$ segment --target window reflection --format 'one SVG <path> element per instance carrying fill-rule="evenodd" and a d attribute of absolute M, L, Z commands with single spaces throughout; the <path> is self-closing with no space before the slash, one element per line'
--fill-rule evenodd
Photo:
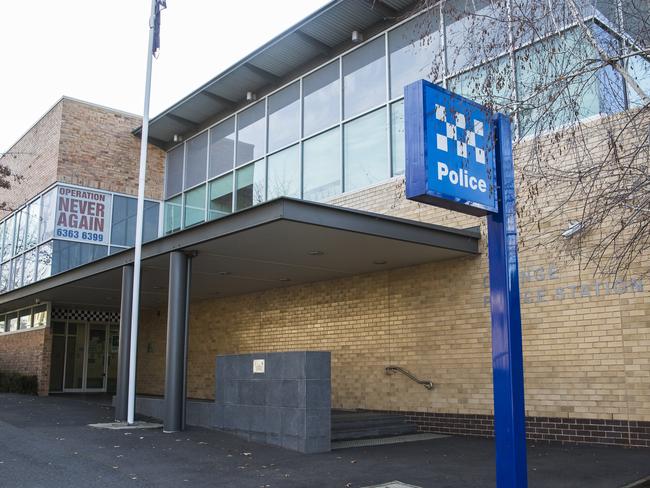
<path fill-rule="evenodd" d="M 404 104 L 403 100 L 391 104 L 391 143 L 392 153 L 391 157 L 392 165 L 392 174 L 397 175 L 404 174 L 405 168 L 405 134 L 404 111 Z"/>
<path fill-rule="evenodd" d="M 182 195 L 178 196 L 166 201 L 164 207 L 164 232 L 167 234 L 181 230 L 182 197 Z"/>
<path fill-rule="evenodd" d="M 188 227 L 204 221 L 205 219 L 205 212 L 206 186 L 203 185 L 191 191 L 190 191 L 185 194 L 184 216 L 184 226 Z"/>
<path fill-rule="evenodd" d="M 232 212 L 233 196 L 233 174 L 231 173 L 210 182 L 209 188 L 209 198 L 210 200 L 208 218 L 211 220 L 224 216 Z"/>
<path fill-rule="evenodd" d="M 303 199 L 315 201 L 322 201 L 341 192 L 341 151 L 340 130 L 336 128 L 305 141 L 303 148 L 303 166 L 304 170 L 303 183 Z"/>
<path fill-rule="evenodd" d="M 419 16 L 395 29 L 389 33 L 390 71 L 391 98 L 403 96 L 405 86 L 420 79 L 425 79 L 432 81 L 442 77 L 442 52 L 439 33 L 440 19 L 437 8 Z"/>
<path fill-rule="evenodd" d="M 263 202 L 265 201 L 266 189 L 265 184 L 266 178 L 264 161 L 261 160 L 238 170 L 236 174 L 236 209 L 241 210 Z"/>
<path fill-rule="evenodd" d="M 329 127 L 338 122 L 340 118 L 340 93 L 339 70 L 339 62 L 335 61 L 307 76 L 303 80 L 303 118 L 304 135 L 308 136 L 313 134 L 319 130 Z"/>
<path fill-rule="evenodd" d="M 281 196 L 300 197 L 300 155 L 299 146 L 296 145 L 268 157 L 268 199 L 276 198 Z"/>
<path fill-rule="evenodd" d="M 183 144 L 180 145 L 167 153 L 165 177 L 165 197 L 168 198 L 181 192 L 183 187 L 183 168 L 184 146 Z"/>
<path fill-rule="evenodd" d="M 235 126 L 235 117 L 232 117 L 210 129 L 209 169 L 208 174 L 210 178 L 232 169 L 234 164 Z"/>
<path fill-rule="evenodd" d="M 238 116 L 237 126 L 238 126 L 236 153 L 236 159 L 237 165 L 240 165 L 264 155 L 265 147 L 265 107 L 262 101 L 241 112 Z"/>
<path fill-rule="evenodd" d="M 184 179 L 184 189 L 187 189 L 205 181 L 207 172 L 207 154 L 208 132 L 206 131 L 187 141 L 186 148 Z"/>
<path fill-rule="evenodd" d="M 345 191 L 353 190 L 373 184 L 389 177 L 389 171 L 386 118 L 386 109 L 380 109 L 344 125 L 344 153 L 345 175 Z"/>
<path fill-rule="evenodd" d="M 300 83 L 295 83 L 274 94 L 268 98 L 268 150 L 271 151 L 284 147 L 293 142 L 297 141 L 299 137 L 300 119 Z"/>
<path fill-rule="evenodd" d="M 344 103 L 344 115 L 346 119 L 380 104 L 386 100 L 385 46 L 383 37 L 380 37 L 343 57 Z"/>

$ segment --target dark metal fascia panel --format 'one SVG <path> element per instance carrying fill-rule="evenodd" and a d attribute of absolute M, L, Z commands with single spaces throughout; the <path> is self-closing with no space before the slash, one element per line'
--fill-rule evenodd
<path fill-rule="evenodd" d="M 454 229 L 351 209 L 287 198 L 279 198 L 214 221 L 206 222 L 191 228 L 148 242 L 142 246 L 142 259 L 144 260 L 163 255 L 175 250 L 191 250 L 195 246 L 211 240 L 241 232 L 282 219 L 300 223 L 315 225 L 336 229 L 443 248 L 473 254 L 479 254 L 478 245 L 480 233 L 472 229 Z M 134 250 L 130 249 L 117 254 L 108 256 L 0 296 L 0 305 L 109 271 L 117 269 L 134 261 Z"/>
<path fill-rule="evenodd" d="M 478 243 L 481 235 L 472 230 L 456 230 L 428 224 L 422 224 L 395 218 L 388 218 L 375 214 L 355 211 L 317 204 L 313 205 L 293 200 L 284 200 L 284 208 L 283 217 L 287 220 L 391 239 L 431 246 L 473 254 L 479 254 Z"/>

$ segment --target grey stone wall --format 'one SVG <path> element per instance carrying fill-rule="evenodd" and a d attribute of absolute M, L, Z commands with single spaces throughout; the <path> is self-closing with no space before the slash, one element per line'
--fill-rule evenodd
<path fill-rule="evenodd" d="M 331 360 L 329 352 L 286 352 L 216 356 L 216 394 L 215 427 L 232 432 L 251 441 L 267 443 L 306 453 L 330 451 L 331 407 Z M 264 360 L 264 372 L 253 373 L 254 360 Z"/>

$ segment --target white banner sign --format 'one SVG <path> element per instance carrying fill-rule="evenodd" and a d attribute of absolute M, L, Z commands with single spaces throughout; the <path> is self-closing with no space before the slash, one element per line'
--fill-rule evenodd
<path fill-rule="evenodd" d="M 101 244 L 108 244 L 110 219 L 111 214 L 112 194 L 88 189 L 59 186 L 57 190 L 56 222 L 55 237 L 73 241 Z"/>

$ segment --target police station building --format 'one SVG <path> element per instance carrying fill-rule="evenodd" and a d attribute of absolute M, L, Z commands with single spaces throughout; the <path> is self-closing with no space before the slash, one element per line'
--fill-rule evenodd
<path fill-rule="evenodd" d="M 194 424 L 232 431 L 249 439 L 307 452 L 327 451 L 332 440 L 421 432 L 484 436 L 494 434 L 489 290 L 485 220 L 405 199 L 404 86 L 431 76 L 433 64 L 439 63 L 437 83 L 472 98 L 464 76 L 482 69 L 451 58 L 463 19 L 447 17 L 439 4 L 422 14 L 407 0 L 335 0 L 264 45 L 152 119 L 150 127 L 137 363 L 137 413 L 162 419 L 170 431 Z M 40 395 L 74 392 L 113 392 L 117 418 L 123 418 L 126 406 L 139 132 L 138 117 L 64 97 L 1 158 L 21 178 L 1 193 L 10 208 L 0 224 L 0 371 L 37 375 Z M 650 446 L 650 290 L 640 275 L 611 279 L 580 270 L 580 264 L 555 251 L 520 250 L 520 272 L 527 435 L 538 440 Z M 596 130 L 609 115 L 597 85 L 584 111 L 584 131 Z M 440 144 L 455 145 L 455 130 L 472 132 L 473 145 L 462 150 L 480 160 L 481 125 L 458 119 L 453 134 Z M 441 176 L 468 188 L 486 184 L 440 166 Z M 515 62 L 536 44 L 525 46 L 485 63 Z M 588 14 L 606 35 L 614 36 L 605 14 L 595 9 Z M 523 138 L 515 144 L 515 166 L 533 140 Z M 559 216 L 553 231 L 560 234 L 569 224 Z M 551 44 L 554 34 L 535 42 Z"/>

